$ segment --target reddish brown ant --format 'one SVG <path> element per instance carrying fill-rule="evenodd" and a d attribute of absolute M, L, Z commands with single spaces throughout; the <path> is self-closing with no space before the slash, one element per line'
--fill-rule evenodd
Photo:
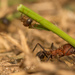
<path fill-rule="evenodd" d="M 38 44 L 39 46 L 44 50 L 39 52 L 35 55 L 37 56 L 42 60 L 46 55 L 48 61 L 50 57 L 51 58 L 59 56 L 59 58 L 64 56 L 68 56 L 75 53 L 75 47 L 71 46 L 73 45 L 68 44 L 62 45 L 64 46 L 57 48 L 59 49 L 53 50 L 53 44 L 52 42 L 51 49 L 50 51 L 46 51 L 43 47 L 44 46 L 42 46 L 38 43 L 37 43 L 33 50 L 33 52 L 36 48 Z"/>
<path fill-rule="evenodd" d="M 29 18 L 25 17 L 27 16 L 22 16 L 21 21 L 22 21 L 24 26 L 29 27 L 30 24 L 31 26 L 32 20 L 33 19 Z"/>
<path fill-rule="evenodd" d="M 0 18 L 0 21 L 4 24 L 8 26 L 9 26 L 10 22 L 6 17 L 2 17 L 4 18 Z"/>

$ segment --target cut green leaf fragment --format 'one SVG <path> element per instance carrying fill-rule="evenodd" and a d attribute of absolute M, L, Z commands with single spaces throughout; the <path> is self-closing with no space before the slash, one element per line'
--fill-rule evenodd
<path fill-rule="evenodd" d="M 74 39 L 67 34 L 56 26 L 50 22 L 39 15 L 33 11 L 21 4 L 20 4 L 17 9 L 17 10 L 31 18 L 39 23 L 40 23 L 40 25 L 44 28 L 53 32 L 62 38 L 73 46 L 75 47 L 75 39 Z M 40 28 L 41 28 L 41 27 L 40 26 Z"/>

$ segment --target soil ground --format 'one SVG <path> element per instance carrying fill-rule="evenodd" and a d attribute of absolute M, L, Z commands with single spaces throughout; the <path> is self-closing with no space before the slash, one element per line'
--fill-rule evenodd
<path fill-rule="evenodd" d="M 32 51 L 37 43 L 39 43 L 47 50 L 49 50 L 51 46 L 52 43 L 54 43 L 54 51 L 57 47 L 58 48 L 67 43 L 66 41 L 65 41 L 61 38 L 52 32 L 50 31 L 41 30 L 35 29 L 31 29 L 27 27 L 23 26 L 23 24 L 20 19 L 21 19 L 21 16 L 20 12 L 18 16 L 14 14 L 17 13 L 18 15 L 17 7 L 19 4 L 23 4 L 34 11 L 48 20 L 55 25 L 61 29 L 69 35 L 75 39 L 75 7 L 75 1 L 73 0 L 57 0 L 59 1 L 53 0 L 31 0 L 25 1 L 17 0 L 13 2 L 13 0 L 9 1 L 10 0 L 1 0 L 0 14 L 0 18 L 9 18 L 10 22 L 7 23 L 9 24 L 4 23 L 4 22 L 0 22 L 0 75 L 34 75 L 67 75 L 65 74 L 71 75 L 75 75 L 75 54 L 73 54 L 69 56 L 65 56 L 61 58 L 56 58 L 50 59 L 48 62 L 44 61 L 48 58 L 43 59 L 43 61 L 42 61 L 35 55 L 41 50 L 42 50 L 38 45 L 36 49 L 32 54 Z M 2 19 L 0 19 L 0 21 L 2 21 Z"/>

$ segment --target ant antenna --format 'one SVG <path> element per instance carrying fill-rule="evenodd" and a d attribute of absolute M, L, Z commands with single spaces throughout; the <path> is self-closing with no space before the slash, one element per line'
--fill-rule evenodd
<path fill-rule="evenodd" d="M 46 51 L 47 52 L 41 44 L 37 43 L 32 52 L 34 52 L 34 51 L 38 45 L 43 49 L 43 52 L 47 58 L 49 56 L 46 55 Z"/>

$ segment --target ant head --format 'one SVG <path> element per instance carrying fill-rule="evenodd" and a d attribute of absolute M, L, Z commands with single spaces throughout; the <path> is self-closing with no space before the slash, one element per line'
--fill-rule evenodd
<path fill-rule="evenodd" d="M 31 26 L 32 20 L 32 19 L 24 15 L 21 15 L 21 19 L 20 19 L 23 23 L 24 26 L 29 27 L 30 24 Z"/>
<path fill-rule="evenodd" d="M 46 56 L 45 55 L 44 51 L 41 51 L 37 53 L 36 56 L 38 56 L 42 62 L 44 60 Z"/>

